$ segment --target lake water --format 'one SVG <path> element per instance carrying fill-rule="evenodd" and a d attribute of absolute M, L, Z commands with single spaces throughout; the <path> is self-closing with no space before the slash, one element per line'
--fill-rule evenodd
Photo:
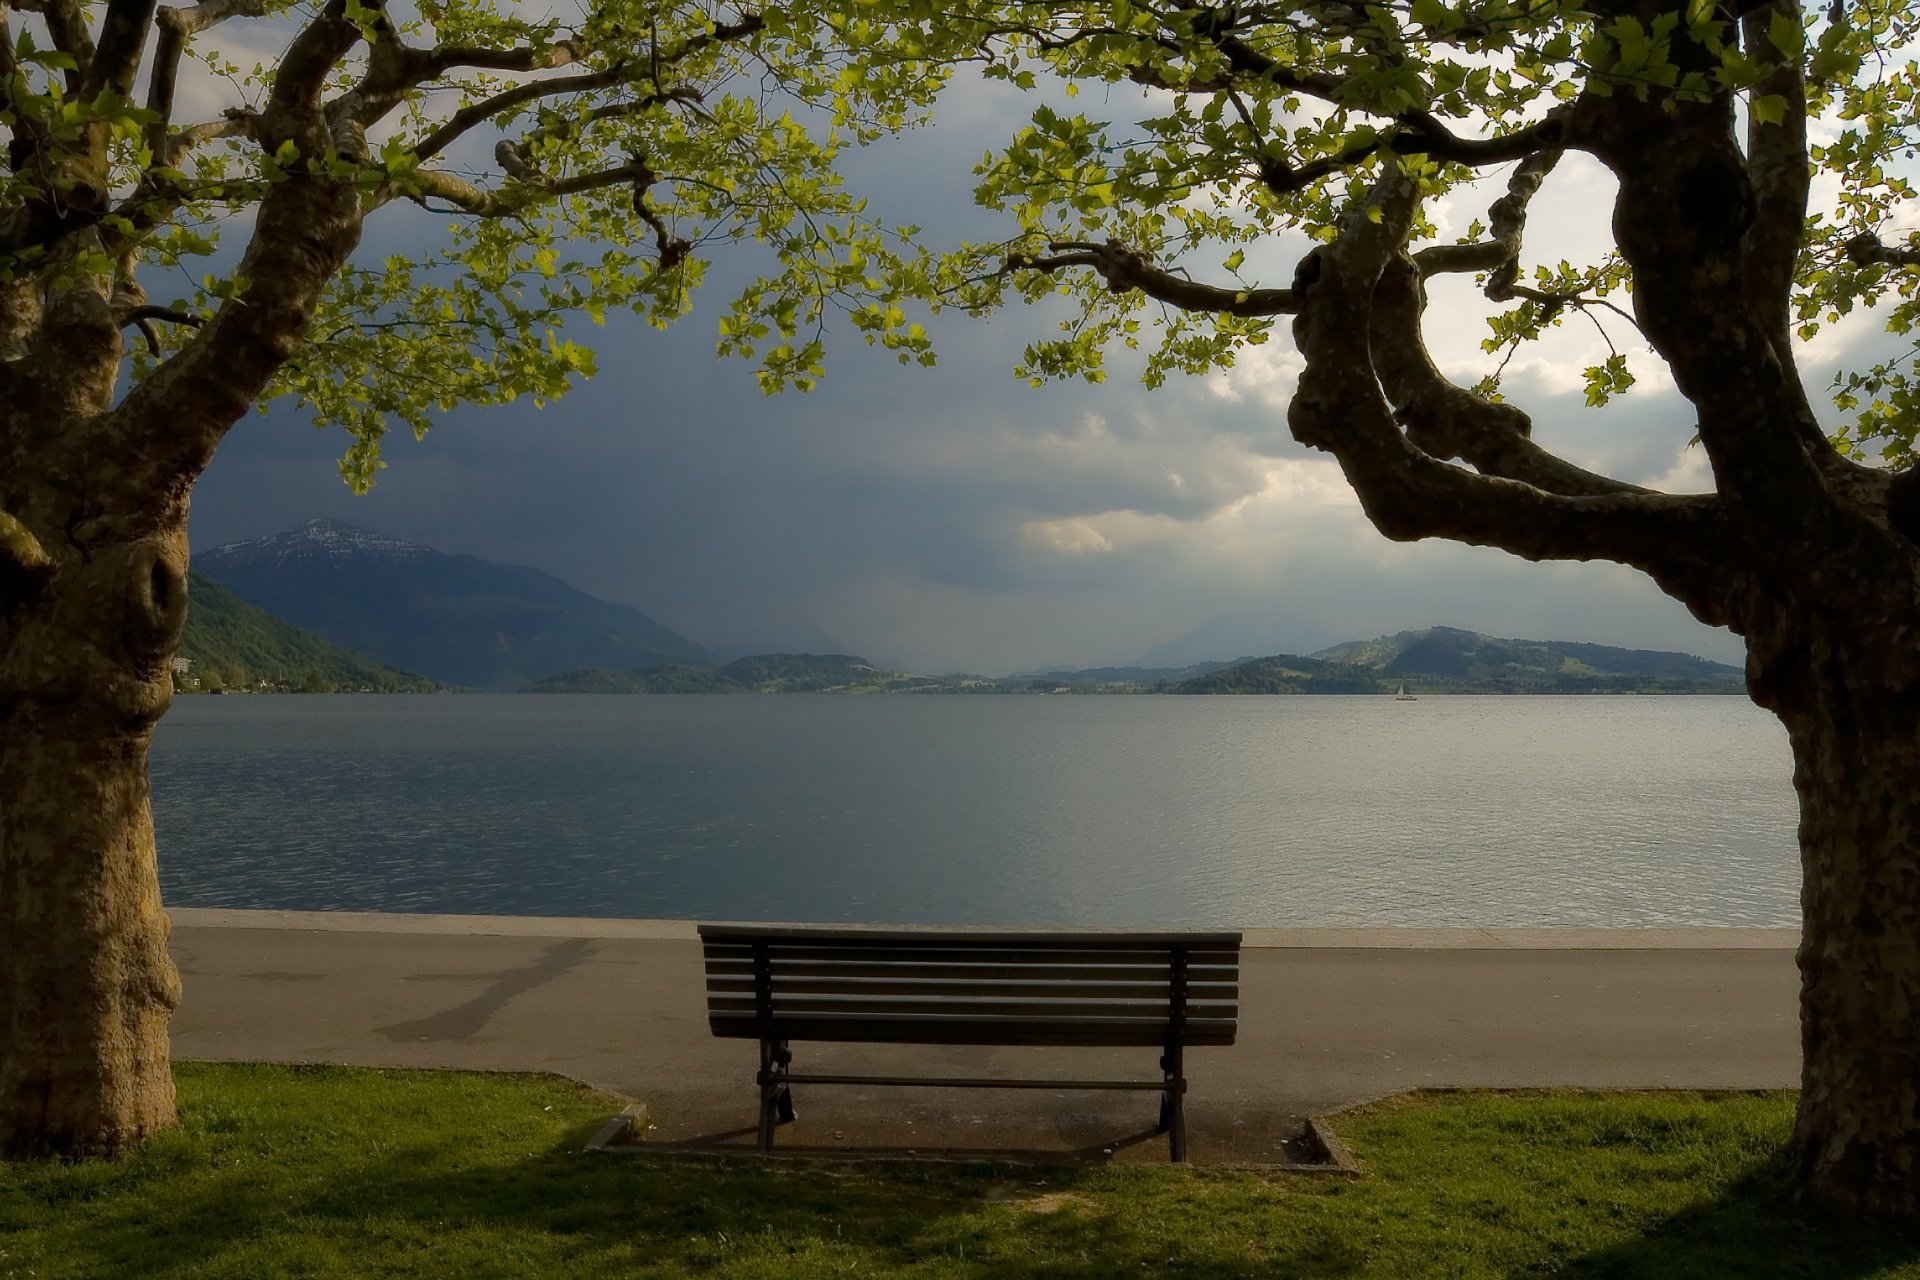
<path fill-rule="evenodd" d="M 472 696 L 181 697 L 157 732 L 151 767 L 164 896 L 172 906 L 926 923 L 1284 926 L 1783 925 L 1797 922 L 1796 811 L 1785 732 L 1766 714 L 1737 697 L 1230 697 L 1108 696 L 636 697 Z"/>

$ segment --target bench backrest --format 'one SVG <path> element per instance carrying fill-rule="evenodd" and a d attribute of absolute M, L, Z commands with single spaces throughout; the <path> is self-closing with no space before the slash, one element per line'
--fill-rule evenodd
<path fill-rule="evenodd" d="M 798 1040 L 956 1044 L 1163 1045 L 1178 1018 L 1182 1044 L 1231 1045 L 1236 1033 L 1240 934 L 1232 931 L 1187 932 L 918 930 L 841 926 L 701 924 L 710 1026 L 715 1036 Z"/>

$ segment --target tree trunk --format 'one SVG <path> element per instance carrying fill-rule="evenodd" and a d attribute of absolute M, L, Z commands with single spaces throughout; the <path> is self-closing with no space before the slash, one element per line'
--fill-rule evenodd
<path fill-rule="evenodd" d="M 1820 635 L 1755 681 L 1756 699 L 1776 710 L 1790 731 L 1801 814 L 1803 936 L 1800 951 L 1803 1075 L 1793 1145 L 1817 1196 L 1853 1214 L 1872 1217 L 1920 1217 L 1920 711 L 1915 699 L 1913 630 L 1884 619 L 1816 622 Z"/>
<path fill-rule="evenodd" d="M 168 924 L 161 906 L 148 792 L 147 757 L 151 731 L 171 698 L 170 662 L 185 614 L 185 537 L 178 529 L 96 547 L 54 565 L 42 584 L 11 599 L 0 672 L 0 1157 L 114 1152 L 175 1121 L 174 1093 L 168 1067 L 167 1023 L 180 995 L 178 977 L 167 950 Z"/>

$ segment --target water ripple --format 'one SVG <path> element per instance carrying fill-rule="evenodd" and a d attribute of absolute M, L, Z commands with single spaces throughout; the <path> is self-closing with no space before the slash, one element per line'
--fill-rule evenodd
<path fill-rule="evenodd" d="M 180 699 L 157 733 L 152 767 L 164 893 L 176 905 L 391 911 L 872 921 L 1261 926 L 1783 925 L 1797 919 L 1796 813 L 1786 736 L 1767 715 L 1739 698 L 1284 698 L 1048 697 L 909 698 L 479 697 L 236 697 Z"/>

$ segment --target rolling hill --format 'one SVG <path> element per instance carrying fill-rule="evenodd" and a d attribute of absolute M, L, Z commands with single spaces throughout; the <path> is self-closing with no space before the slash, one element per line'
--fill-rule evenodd
<path fill-rule="evenodd" d="M 1309 656 L 1282 655 L 1245 660 L 1224 669 L 1170 684 L 1168 693 L 1377 693 L 1392 691 L 1402 680 L 1414 691 L 1469 693 L 1745 692 L 1741 669 L 1682 653 L 1621 648 L 1580 642 L 1507 639 L 1449 627 L 1436 627 L 1332 646 Z"/>

